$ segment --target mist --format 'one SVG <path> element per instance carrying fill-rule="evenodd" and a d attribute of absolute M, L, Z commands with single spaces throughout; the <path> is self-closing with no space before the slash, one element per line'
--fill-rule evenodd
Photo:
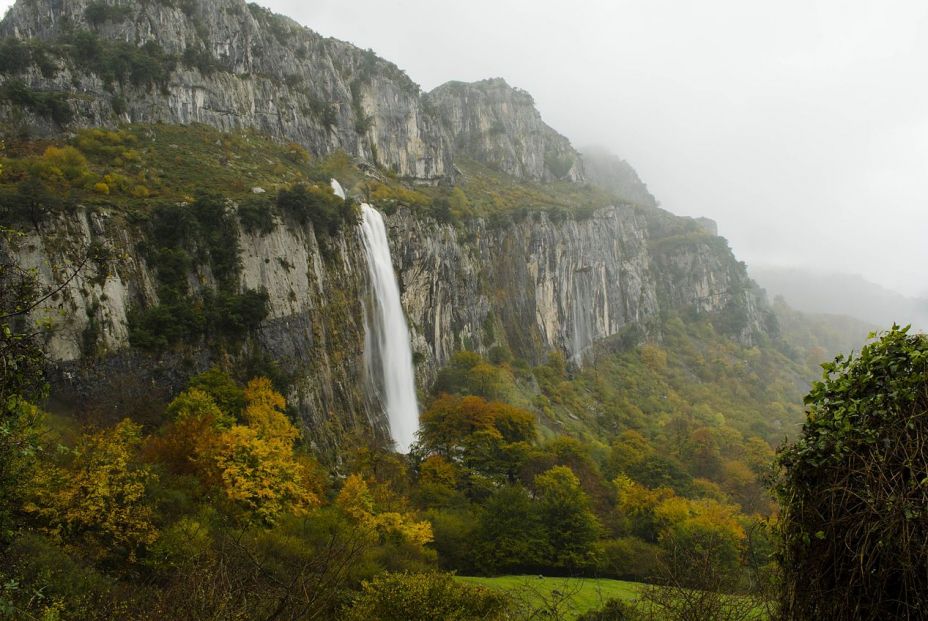
<path fill-rule="evenodd" d="M 469 81 L 498 76 L 532 93 L 545 120 L 577 145 L 601 144 L 632 163 L 664 208 L 678 214 L 714 218 L 739 258 L 751 264 L 798 267 L 855 274 L 910 296 L 928 292 L 923 266 L 928 265 L 926 190 L 928 161 L 928 86 L 922 78 L 928 52 L 927 5 L 917 2 L 792 1 L 765 4 L 723 0 L 699 3 L 590 1 L 579 4 L 531 1 L 453 3 L 419 0 L 393 2 L 320 0 L 312 3 L 275 0 L 268 5 L 326 35 L 350 41 L 394 61 L 426 90 L 452 79 Z"/>
<path fill-rule="evenodd" d="M 450 2 L 431 0 L 402 0 L 394 2 L 327 0 L 266 0 L 267 6 L 325 35 L 349 41 L 393 61 L 427 91 L 446 81 L 500 77 L 532 94 L 546 122 L 579 146 L 601 144 L 632 164 L 664 208 L 678 214 L 714 218 L 738 257 L 746 263 L 855 274 L 912 297 L 928 293 L 923 267 L 928 264 L 928 187 L 928 84 L 923 78 L 928 49 L 925 2 L 787 1 L 772 3 L 715 0 L 697 3 L 598 0 L 569 4 L 534 0 Z"/>

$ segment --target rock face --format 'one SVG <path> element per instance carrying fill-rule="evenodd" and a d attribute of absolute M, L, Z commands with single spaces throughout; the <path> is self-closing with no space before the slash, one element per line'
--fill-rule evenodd
<path fill-rule="evenodd" d="M 113 4 L 80 0 L 56 1 L 17 1 L 0 26 L 2 36 L 37 40 L 64 50 L 60 58 L 50 55 L 55 68 L 43 70 L 36 63 L 21 69 L 18 78 L 34 91 L 66 93 L 74 113 L 73 126 L 111 126 L 121 122 L 205 123 L 224 130 L 253 128 L 276 138 L 301 144 L 317 155 L 340 149 L 418 182 L 433 182 L 451 175 L 451 149 L 443 128 L 421 107 L 419 89 L 398 67 L 347 43 L 322 37 L 290 20 L 239 0 L 201 0 L 177 3 L 152 0 Z M 147 65 L 132 69 L 124 80 L 107 83 L 97 62 L 84 65 L 79 59 L 91 54 L 94 40 L 105 52 L 118 42 L 146 50 L 142 58 L 156 77 L 161 69 L 169 70 L 156 84 L 142 77 Z M 50 133 L 58 129 L 53 121 L 35 115 L 28 123 Z M 9 121 L 17 115 L 16 106 L 4 105 L 0 117 Z"/>
<path fill-rule="evenodd" d="M 520 89 L 511 87 L 503 79 L 497 78 L 471 83 L 449 82 L 428 93 L 429 106 L 434 106 L 442 122 L 453 138 L 455 153 L 478 161 L 517 178 L 548 181 L 557 180 L 583 180 L 583 168 L 581 159 L 568 140 L 543 122 L 530 94 Z"/>
<path fill-rule="evenodd" d="M 663 311 L 690 309 L 700 313 L 718 314 L 738 308 L 744 316 L 729 328 L 732 335 L 747 342 L 766 331 L 766 305 L 746 275 L 743 265 L 735 261 L 723 240 L 701 234 L 691 222 L 655 211 L 649 212 L 627 206 L 601 208 L 589 219 L 554 222 L 545 213 L 536 213 L 508 226 L 492 228 L 479 219 L 464 230 L 401 214 L 390 220 L 395 260 L 402 281 L 403 301 L 413 329 L 414 348 L 429 362 L 421 371 L 426 376 L 449 360 L 451 354 L 464 348 L 484 352 L 501 345 L 527 361 L 539 363 L 551 349 L 561 349 L 576 366 L 582 364 L 596 342 L 621 334 L 629 326 L 643 326 Z"/>
<path fill-rule="evenodd" d="M 552 221 L 543 211 L 527 215 L 522 221 L 496 227 L 481 219 L 453 226 L 400 211 L 388 219 L 388 233 L 417 359 L 417 381 L 425 389 L 454 352 L 465 348 L 485 353 L 497 345 L 532 363 L 540 363 L 551 349 L 560 349 L 574 365 L 582 365 L 594 351 L 593 344 L 622 334 L 633 325 L 643 329 L 664 310 L 710 313 L 724 319 L 731 335 L 746 342 L 766 332 L 766 305 L 722 240 L 704 234 L 693 221 L 631 206 L 601 208 L 589 219 Z M 363 357 L 364 330 L 363 311 L 370 289 L 358 230 L 352 228 L 327 242 L 328 252 L 322 253 L 312 227 L 279 221 L 267 235 L 239 231 L 240 287 L 268 291 L 270 313 L 239 357 L 270 359 L 292 376 L 291 400 L 316 444 L 330 447 L 359 428 L 386 439 L 387 430 L 381 407 L 365 389 Z M 156 276 L 146 264 L 137 233 L 115 214 L 79 212 L 47 222 L 23 240 L 18 250 L 21 261 L 38 269 L 48 283 L 64 280 L 51 266 L 74 264 L 74 257 L 92 242 L 105 245 L 116 258 L 105 271 L 90 264 L 41 313 L 54 324 L 47 347 L 58 364 L 55 384 L 59 399 L 71 403 L 102 403 L 115 392 L 128 392 L 156 384 L 155 398 L 166 398 L 181 388 L 190 374 L 204 370 L 218 359 L 215 349 L 186 352 L 185 357 L 140 354 L 128 346 L 127 312 L 135 303 L 157 304 Z M 208 267 L 200 267 L 188 278 L 198 292 L 216 286 Z"/>

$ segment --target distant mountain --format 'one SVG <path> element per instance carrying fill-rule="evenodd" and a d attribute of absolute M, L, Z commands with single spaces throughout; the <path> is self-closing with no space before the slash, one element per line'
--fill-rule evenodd
<path fill-rule="evenodd" d="M 765 289 L 770 297 L 782 296 L 792 308 L 809 313 L 818 313 L 850 316 L 878 326 L 883 330 L 895 323 L 902 325 L 911 324 L 917 329 L 928 330 L 928 299 L 908 297 L 871 282 L 858 275 L 831 273 L 820 273 L 799 268 L 785 268 L 765 266 L 750 266 L 749 271 L 752 278 Z"/>
<path fill-rule="evenodd" d="M 583 165 L 587 180 L 596 185 L 612 193 L 617 197 L 631 203 L 647 206 L 657 206 L 657 202 L 635 170 L 630 164 L 602 147 L 596 146 L 589 146 L 582 149 Z"/>

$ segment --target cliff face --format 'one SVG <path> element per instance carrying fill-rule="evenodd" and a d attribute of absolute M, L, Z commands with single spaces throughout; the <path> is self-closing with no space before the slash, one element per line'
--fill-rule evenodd
<path fill-rule="evenodd" d="M 339 149 L 416 181 L 433 182 L 451 173 L 451 151 L 443 129 L 420 105 L 419 88 L 394 65 L 346 43 L 322 37 L 288 19 L 239 0 L 200 0 L 183 4 L 153 1 L 107 4 L 85 0 L 61 2 L 16 2 L 0 26 L 2 36 L 37 40 L 50 46 L 43 63 L 32 62 L 18 69 L 16 77 L 37 93 L 66 93 L 76 126 L 110 126 L 123 122 L 205 123 L 224 130 L 253 128 L 282 140 L 297 142 L 319 155 Z M 107 79 L 102 65 L 119 66 L 123 43 L 144 51 L 119 80 Z M 27 121 L 34 131 L 57 132 L 55 121 L 33 114 Z M 7 103 L 0 111 L 1 120 L 17 121 L 21 108 Z"/>
<path fill-rule="evenodd" d="M 764 331 L 764 309 L 745 273 L 719 240 L 705 235 L 687 221 L 631 207 L 609 207 L 584 220 L 566 219 L 556 222 L 540 212 L 498 227 L 479 219 L 454 226 L 415 216 L 403 209 L 388 219 L 388 230 L 417 358 L 417 382 L 426 388 L 454 352 L 464 348 L 484 352 L 499 345 L 530 362 L 539 363 L 551 349 L 560 349 L 577 366 L 588 360 L 594 343 L 620 334 L 630 326 L 642 326 L 668 309 L 723 314 L 734 308 L 741 314 L 733 319 L 732 334 L 746 341 Z M 47 349 L 58 364 L 55 383 L 58 398 L 71 403 L 95 403 L 116 392 L 146 391 L 156 384 L 155 398 L 164 398 L 180 388 L 188 376 L 229 355 L 272 359 L 292 376 L 291 400 L 312 437 L 324 447 L 361 428 L 385 438 L 386 428 L 378 406 L 365 389 L 363 352 L 364 333 L 363 310 L 369 291 L 367 268 L 356 228 L 328 240 L 328 251 L 322 253 L 312 227 L 277 220 L 269 234 L 239 232 L 240 287 L 268 291 L 270 314 L 238 355 L 204 348 L 179 356 L 141 354 L 129 347 L 127 311 L 132 305 L 157 303 L 156 277 L 140 249 L 140 234 L 115 213 L 81 211 L 45 223 L 20 243 L 19 254 L 23 262 L 38 269 L 46 282 L 60 282 L 65 275 L 50 266 L 70 265 L 91 242 L 104 245 L 115 258 L 105 270 L 91 263 L 39 314 L 54 323 Z M 205 291 L 216 285 L 207 265 L 188 275 L 194 291 Z"/>
<path fill-rule="evenodd" d="M 649 191 L 646 184 L 642 181 L 633 167 L 624 160 L 601 147 L 591 146 L 583 149 L 582 154 L 585 174 L 588 181 L 607 190 L 621 200 L 634 204 L 653 207 L 657 207 L 657 201 Z"/>
<path fill-rule="evenodd" d="M 462 229 L 401 215 L 390 220 L 395 262 L 402 282 L 404 304 L 414 332 L 414 347 L 429 359 L 423 375 L 446 363 L 452 353 L 464 348 L 485 352 L 494 346 L 505 346 L 518 356 L 538 364 L 551 349 L 561 349 L 574 364 L 581 366 L 596 342 L 618 335 L 629 326 L 641 326 L 664 311 L 690 309 L 700 313 L 720 313 L 731 308 L 744 309 L 744 319 L 732 328 L 732 335 L 746 341 L 766 331 L 763 304 L 746 275 L 743 265 L 735 261 L 722 240 L 694 232 L 689 223 L 669 216 L 624 206 L 599 209 L 591 218 L 555 222 L 541 212 L 506 226 L 491 227 L 481 219 Z M 669 218 L 687 231 L 656 238 L 652 219 Z"/>
<path fill-rule="evenodd" d="M 583 168 L 581 158 L 566 139 L 543 122 L 530 94 L 510 86 L 502 79 L 497 78 L 472 83 L 450 82 L 438 87 L 428 94 L 428 103 L 436 109 L 441 120 L 453 138 L 455 153 L 479 161 L 514 177 L 546 181 L 559 180 L 579 181 L 583 179 Z"/>

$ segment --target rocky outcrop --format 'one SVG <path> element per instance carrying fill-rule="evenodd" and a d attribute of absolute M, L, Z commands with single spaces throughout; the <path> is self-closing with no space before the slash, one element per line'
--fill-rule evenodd
<path fill-rule="evenodd" d="M 453 152 L 524 180 L 585 180 L 582 160 L 566 139 L 544 124 L 529 95 L 497 79 L 470 84 L 448 83 L 422 98 L 414 84 L 393 65 L 348 44 L 324 38 L 284 18 L 238 0 L 106 2 L 82 0 L 18 0 L 0 26 L 6 42 L 0 99 L 0 121 L 38 132 L 61 132 L 64 126 L 109 126 L 122 122 L 206 123 L 225 130 L 249 128 L 306 146 L 318 155 L 340 149 L 418 183 L 451 180 Z M 158 353 L 139 352 L 129 344 L 130 310 L 158 305 L 157 273 L 145 258 L 145 228 L 129 213 L 98 205 L 65 210 L 37 223 L 14 250 L 23 266 L 35 268 L 46 285 L 62 282 L 91 247 L 107 259 L 89 263 L 35 314 L 47 325 L 55 401 L 104 416 L 153 408 L 177 392 L 192 375 L 220 361 L 258 373 L 286 375 L 289 397 L 310 437 L 324 450 L 359 431 L 387 438 L 386 419 L 364 376 L 364 308 L 371 290 L 358 230 L 350 225 L 321 243 L 312 226 L 278 218 L 267 233 L 236 231 L 237 279 L 230 289 L 267 291 L 269 314 L 256 330 L 233 340 L 209 337 Z M 412 335 L 419 387 L 426 388 L 455 351 L 504 348 L 529 363 L 540 363 L 552 348 L 563 351 L 575 366 L 585 364 L 597 344 L 649 326 L 667 311 L 710 314 L 724 331 L 745 342 L 767 333 L 767 307 L 724 242 L 693 221 L 662 212 L 632 169 L 621 162 L 615 205 L 573 218 L 569 210 L 531 211 L 530 206 L 496 218 L 444 224 L 402 208 L 387 219 L 392 254 Z M 186 280 L 193 303 L 200 303 L 218 284 L 207 263 L 193 266 Z M 596 168 L 595 177 L 606 184 L 608 173 Z M 32 39 L 28 49 L 15 47 L 19 39 Z"/>
<path fill-rule="evenodd" d="M 195 2 L 162 2 L 153 0 L 124 3 L 37 0 L 16 2 L 0 26 L 2 36 L 36 40 L 45 46 L 43 55 L 17 66 L 3 78 L 20 80 L 35 93 L 62 93 L 73 111 L 72 126 L 110 126 L 123 122 L 205 123 L 224 130 L 252 128 L 282 140 L 300 143 L 314 153 L 323 155 L 339 149 L 417 182 L 435 182 L 451 175 L 451 152 L 447 137 L 435 118 L 422 108 L 418 86 L 394 65 L 349 44 L 321 36 L 291 20 L 239 0 L 199 0 Z M 60 131 L 59 121 L 12 103 L 0 107 L 0 119 L 46 133 Z M 125 58 L 135 54 L 135 65 Z"/>
<path fill-rule="evenodd" d="M 449 82 L 428 93 L 428 104 L 436 109 L 438 115 L 452 137 L 456 154 L 473 159 L 515 177 L 542 181 L 565 180 L 579 181 L 583 179 L 583 168 L 581 159 L 568 140 L 543 122 L 530 94 L 520 89 L 511 87 L 501 77 L 472 83 Z"/>

